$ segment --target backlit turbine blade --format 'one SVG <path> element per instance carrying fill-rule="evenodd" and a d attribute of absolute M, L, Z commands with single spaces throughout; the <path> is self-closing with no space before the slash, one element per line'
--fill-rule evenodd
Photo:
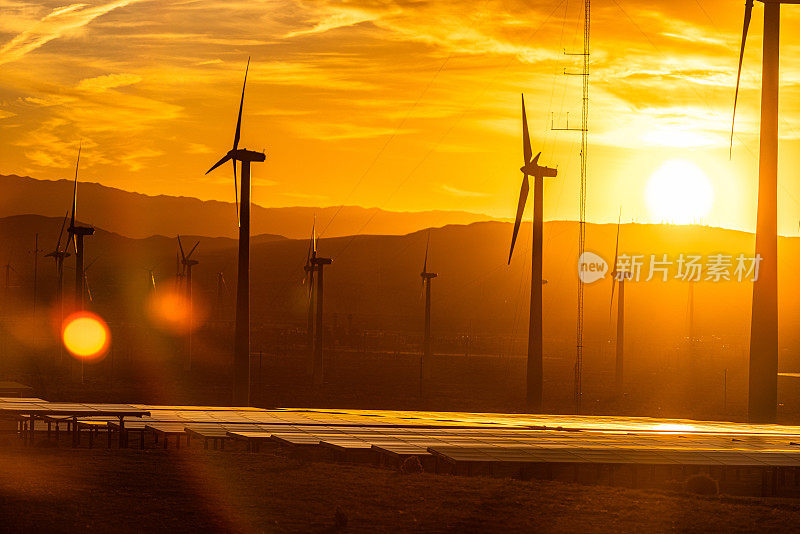
<path fill-rule="evenodd" d="M 316 224 L 316 213 L 314 216 L 314 220 L 312 226 L 312 256 L 316 258 L 317 248 L 317 243 L 316 228 L 315 230 Z"/>
<path fill-rule="evenodd" d="M 524 163 L 527 165 L 531 161 L 532 153 L 526 115 L 524 99 L 524 95 L 522 95 L 522 111 L 523 133 L 523 143 Z"/>
<path fill-rule="evenodd" d="M 79 165 L 80 157 L 82 146 L 82 141 L 79 145 L 79 149 L 76 162 L 76 163 L 73 192 L 72 215 L 71 218 L 71 227 L 74 227 L 75 223 L 76 212 L 77 202 L 77 182 Z"/>
<path fill-rule="evenodd" d="M 234 178 L 235 200 L 235 206 L 237 218 L 237 225 L 241 226 L 240 225 L 239 204 L 239 200 L 238 191 L 239 193 L 238 185 L 236 165 L 236 160 L 232 158 L 233 172 Z"/>
<path fill-rule="evenodd" d="M 60 245 L 67 219 L 69 216 L 69 211 L 67 211 L 63 220 L 57 243 L 57 246 L 55 250 L 56 252 L 60 252 Z"/>
<path fill-rule="evenodd" d="M 190 251 L 188 255 L 186 257 L 187 260 L 191 257 L 194 252 L 199 244 L 199 241 L 196 242 L 196 243 Z"/>
<path fill-rule="evenodd" d="M 427 273 L 427 262 L 429 249 L 430 239 L 430 230 L 428 233 L 426 247 L 424 259 L 423 269 L 422 273 Z"/>
<path fill-rule="evenodd" d="M 177 238 L 179 245 L 179 246 L 181 257 L 184 263 L 186 260 L 186 256 L 183 249 L 181 239 L 179 234 L 177 237 Z"/>
<path fill-rule="evenodd" d="M 91 289 L 89 284 L 88 277 L 85 273 L 84 276 L 84 282 L 87 294 L 89 298 L 90 303 L 93 303 L 93 297 Z"/>
<path fill-rule="evenodd" d="M 510 264 L 514 248 L 521 222 L 529 190 L 529 184 L 528 175 L 524 174 L 524 179 L 522 183 L 518 205 L 514 228 L 513 230 L 511 246 L 509 255 L 508 264 Z"/>
<path fill-rule="evenodd" d="M 732 149 L 734 133 L 736 109 L 738 101 L 738 97 L 739 89 L 747 36 L 751 19 L 754 4 L 754 0 L 746 0 L 742 37 L 738 67 L 734 104 L 733 108 L 731 132 L 730 145 L 730 152 L 729 157 L 732 157 Z"/>
<path fill-rule="evenodd" d="M 238 115 L 237 124 L 233 144 L 233 150 L 236 150 L 238 147 L 238 143 L 240 139 L 243 104 L 246 84 L 248 69 L 249 71 L 249 65 L 250 59 L 248 56 L 248 60 L 244 80 Z"/>
<path fill-rule="evenodd" d="M 233 157 L 231 152 L 229 152 L 209 169 L 205 174 L 207 175 L 208 174 Z M 234 164 L 235 166 L 235 162 L 234 160 Z"/>

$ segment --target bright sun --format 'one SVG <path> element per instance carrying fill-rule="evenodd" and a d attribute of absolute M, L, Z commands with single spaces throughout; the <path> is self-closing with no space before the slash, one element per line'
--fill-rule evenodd
<path fill-rule="evenodd" d="M 646 198 L 649 210 L 654 217 L 660 221 L 673 224 L 691 224 L 701 222 L 711 209 L 713 202 L 714 194 L 713 189 L 705 173 L 695 164 L 685 160 L 672 160 L 664 162 L 661 167 L 652 174 L 646 188 Z"/>

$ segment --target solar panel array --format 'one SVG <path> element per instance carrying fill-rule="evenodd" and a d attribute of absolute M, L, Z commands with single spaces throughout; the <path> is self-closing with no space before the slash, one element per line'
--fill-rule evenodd
<path fill-rule="evenodd" d="M 200 406 L 123 405 L 52 403 L 38 399 L 0 398 L 0 414 L 31 414 L 40 416 L 72 413 L 88 423 L 106 422 L 114 427 L 120 414 L 142 416 L 126 422 L 126 428 L 176 434 L 187 432 L 208 438 L 233 438 L 303 447 L 327 447 L 352 451 L 375 449 L 400 455 L 435 455 L 463 462 L 592 463 L 616 463 L 734 465 L 762 466 L 767 465 L 800 466 L 800 427 L 645 418 L 409 411 L 307 409 L 270 409 Z"/>

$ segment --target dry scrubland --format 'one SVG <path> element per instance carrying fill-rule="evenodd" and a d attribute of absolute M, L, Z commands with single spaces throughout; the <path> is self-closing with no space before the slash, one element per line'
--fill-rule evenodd
<path fill-rule="evenodd" d="M 564 532 L 753 531 L 757 529 L 788 532 L 800 525 L 800 506 L 797 502 L 721 497 L 702 497 L 547 482 L 455 477 L 426 474 L 408 474 L 365 466 L 306 462 L 287 457 L 279 449 L 255 454 L 236 451 L 66 449 L 40 446 L 26 450 L 15 438 L 5 438 L 0 445 L 0 529 L 9 532 L 214 532 L 364 532 L 379 531 L 476 532 L 541 531 Z"/>

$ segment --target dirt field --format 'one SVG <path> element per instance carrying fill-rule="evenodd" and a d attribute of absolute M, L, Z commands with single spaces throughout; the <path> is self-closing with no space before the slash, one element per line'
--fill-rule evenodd
<path fill-rule="evenodd" d="M 747 532 L 756 530 L 791 531 L 800 523 L 800 502 L 702 497 L 554 483 L 410 474 L 364 466 L 304 462 L 281 455 L 279 451 L 251 453 L 233 451 L 77 449 L 37 447 L 27 450 L 13 438 L 0 444 L 0 529 L 5 532 L 374 532 L 510 532 L 616 532 L 703 531 Z"/>

